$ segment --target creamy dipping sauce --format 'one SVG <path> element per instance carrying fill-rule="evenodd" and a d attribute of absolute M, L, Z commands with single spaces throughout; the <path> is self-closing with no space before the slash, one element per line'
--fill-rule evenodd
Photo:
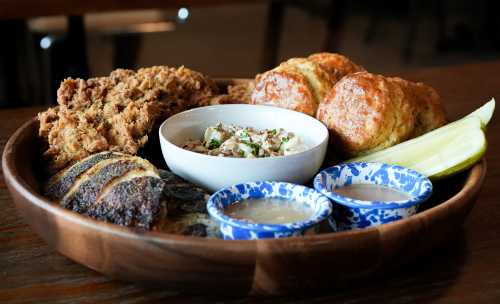
<path fill-rule="evenodd" d="M 399 191 L 385 186 L 370 184 L 353 184 L 334 189 L 334 192 L 342 196 L 354 199 L 366 201 L 396 201 L 407 200 L 412 197 L 407 194 Z"/>
<path fill-rule="evenodd" d="M 270 224 L 281 224 L 302 221 L 310 219 L 314 214 L 313 210 L 304 204 L 298 201 L 279 198 L 264 198 L 260 199 L 253 199 L 236 202 L 227 207 L 224 211 L 225 215 L 238 219 L 250 221 L 255 223 Z"/>

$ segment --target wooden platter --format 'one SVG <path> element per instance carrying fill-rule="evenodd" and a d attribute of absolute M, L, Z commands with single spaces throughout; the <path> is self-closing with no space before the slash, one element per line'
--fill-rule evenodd
<path fill-rule="evenodd" d="M 40 163 L 40 143 L 37 136 L 38 122 L 34 119 L 27 122 L 15 132 L 5 147 L 2 162 L 5 179 L 18 211 L 37 233 L 51 246 L 64 255 L 103 274 L 122 280 L 140 282 L 150 285 L 161 285 L 197 293 L 272 295 L 288 293 L 302 293 L 346 284 L 356 280 L 382 274 L 392 269 L 404 270 L 404 265 L 446 243 L 452 233 L 459 229 L 465 218 L 474 205 L 486 172 L 486 163 L 484 159 L 469 170 L 454 177 L 435 184 L 435 192 L 430 200 L 422 205 L 421 210 L 416 216 L 374 228 L 338 233 L 332 233 L 284 239 L 248 241 L 226 241 L 151 232 L 142 232 L 97 221 L 64 209 L 51 203 L 40 194 L 37 174 Z"/>

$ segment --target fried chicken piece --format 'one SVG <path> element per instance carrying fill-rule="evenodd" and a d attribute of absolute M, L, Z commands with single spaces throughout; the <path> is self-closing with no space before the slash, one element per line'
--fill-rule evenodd
<path fill-rule="evenodd" d="M 319 104 L 323 99 L 325 94 L 334 86 L 335 79 L 328 73 L 316 62 L 303 58 L 292 58 L 273 69 L 257 76 L 256 79 L 255 88 L 252 93 L 251 100 L 252 104 L 270 105 L 289 109 L 297 111 L 313 116 L 315 115 Z"/>
<path fill-rule="evenodd" d="M 386 77 L 365 72 L 360 72 L 344 76 L 326 96 L 318 108 L 317 118 L 329 128 L 332 139 L 345 156 L 358 156 L 386 148 L 413 137 L 418 136 L 442 125 L 446 122 L 444 109 L 435 90 L 421 83 L 414 83 L 398 78 Z"/>
<path fill-rule="evenodd" d="M 38 114 L 40 124 L 39 135 L 47 141 L 49 147 L 45 154 L 49 161 L 49 170 L 54 172 L 93 153 L 106 150 L 117 151 L 133 155 L 148 142 L 148 135 L 154 127 L 171 115 L 193 107 L 208 105 L 210 101 L 218 92 L 214 82 L 202 74 L 183 67 L 171 68 L 164 66 L 156 66 L 135 71 L 121 69 L 115 70 L 107 77 L 92 78 L 87 80 L 70 78 L 63 81 L 58 91 L 58 106 Z"/>
<path fill-rule="evenodd" d="M 227 94 L 223 94 L 213 97 L 210 102 L 210 105 L 229 104 L 247 104 L 251 103 L 251 95 L 255 85 L 254 81 L 247 81 L 249 82 L 240 83 L 227 86 Z"/>
<path fill-rule="evenodd" d="M 363 67 L 358 65 L 353 62 L 348 58 L 342 55 L 335 53 L 331 53 L 324 52 L 320 53 L 317 53 L 309 56 L 308 59 L 313 61 L 317 63 L 333 77 L 337 81 L 346 75 L 358 72 L 365 71 Z"/>
<path fill-rule="evenodd" d="M 255 87 L 255 85 L 254 81 L 248 81 L 250 82 L 236 84 L 234 85 L 229 85 L 227 89 L 228 91 L 228 95 L 236 100 L 242 101 L 240 102 L 242 103 L 249 104 L 251 101 L 251 95 Z"/>

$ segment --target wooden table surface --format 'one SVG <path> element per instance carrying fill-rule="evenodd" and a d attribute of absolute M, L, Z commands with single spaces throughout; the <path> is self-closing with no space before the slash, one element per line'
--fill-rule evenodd
<path fill-rule="evenodd" d="M 488 129 L 489 148 L 487 152 L 488 170 L 485 183 L 477 204 L 469 216 L 461 232 L 450 236 L 450 241 L 435 250 L 433 254 L 422 258 L 417 262 L 381 279 L 351 284 L 352 288 L 319 295 L 308 295 L 279 299 L 299 303 L 333 302 L 364 303 L 500 303 L 500 123 L 497 112 Z M 55 252 L 33 233 L 16 212 L 2 176 L 0 180 L 0 303 L 67 303 L 74 302 L 105 303 L 109 302 L 136 303 L 167 301 L 192 303 L 209 300 L 236 303 L 251 301 L 262 303 L 275 303 L 278 299 L 221 298 L 216 296 L 191 296 L 172 290 L 158 289 L 114 281 L 82 266 Z M 435 87 L 441 94 L 451 119 L 455 119 L 472 111 L 492 97 L 496 97 L 500 102 L 500 61 L 490 63 L 420 70 L 402 75 L 409 79 L 423 81 Z M 2 150 L 9 136 L 19 126 L 41 109 L 39 107 L 0 111 L 0 145 Z"/>

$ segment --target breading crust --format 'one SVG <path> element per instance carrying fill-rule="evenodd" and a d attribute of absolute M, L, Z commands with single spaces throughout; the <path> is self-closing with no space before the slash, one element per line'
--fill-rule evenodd
<path fill-rule="evenodd" d="M 134 155 L 148 140 L 148 134 L 152 128 L 171 115 L 193 107 L 208 105 L 210 101 L 219 91 L 212 80 L 199 73 L 183 67 L 171 68 L 164 66 L 156 66 L 135 71 L 121 69 L 115 70 L 107 77 L 92 78 L 87 80 L 70 78 L 63 81 L 58 91 L 58 106 L 38 114 L 40 125 L 39 133 L 48 143 L 49 147 L 45 154 L 49 162 L 49 170 L 54 172 L 91 154 L 105 150 L 116 151 Z"/>

